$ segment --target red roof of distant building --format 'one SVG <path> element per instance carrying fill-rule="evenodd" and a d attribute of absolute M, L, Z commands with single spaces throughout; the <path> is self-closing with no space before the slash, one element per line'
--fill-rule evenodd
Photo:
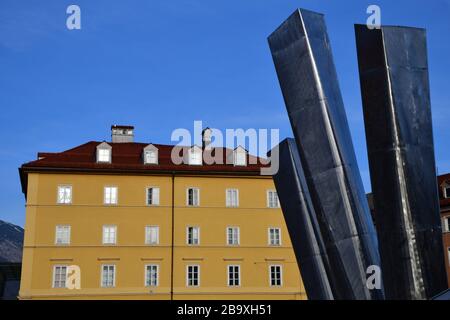
<path fill-rule="evenodd" d="M 446 208 L 447 206 L 450 210 L 450 198 L 445 198 L 444 195 L 443 186 L 446 182 L 449 186 L 450 184 L 450 173 L 449 173 L 442 175 L 438 176 L 439 195 L 440 203 L 441 210 Z"/>

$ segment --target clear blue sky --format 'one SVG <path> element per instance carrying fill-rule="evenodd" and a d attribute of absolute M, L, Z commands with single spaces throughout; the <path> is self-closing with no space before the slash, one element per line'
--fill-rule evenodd
<path fill-rule="evenodd" d="M 130 124 L 136 127 L 136 140 L 169 144 L 172 130 L 179 127 L 192 128 L 193 120 L 203 120 L 205 125 L 218 128 L 280 128 L 281 138 L 292 135 L 266 38 L 297 6 L 325 13 L 345 106 L 366 191 L 370 189 L 353 24 L 366 22 L 366 9 L 369 4 L 381 5 L 383 24 L 407 25 L 427 28 L 436 158 L 440 173 L 450 172 L 450 79 L 450 0 L 414 1 L 359 1 L 315 0 L 305 1 L 269 0 L 194 0 L 188 1 L 150 0 L 0 0 L 0 122 L 1 126 L 0 169 L 0 218 L 23 226 L 25 210 L 17 168 L 23 163 L 35 159 L 38 151 L 61 151 L 92 140 L 108 140 L 110 124 Z M 66 8 L 71 4 L 80 5 L 82 12 L 82 31 L 69 31 L 66 27 Z"/>

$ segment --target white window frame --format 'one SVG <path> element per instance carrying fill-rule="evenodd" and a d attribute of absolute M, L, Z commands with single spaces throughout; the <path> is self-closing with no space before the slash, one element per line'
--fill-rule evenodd
<path fill-rule="evenodd" d="M 196 264 L 194 265 L 187 265 L 186 268 L 186 286 L 189 287 L 200 287 L 200 272 L 201 270 L 200 265 Z M 189 282 L 189 267 L 196 267 L 197 269 L 197 285 L 190 285 Z"/>
<path fill-rule="evenodd" d="M 200 227 L 198 226 L 187 226 L 186 229 L 186 244 L 190 246 L 196 246 L 200 245 Z M 192 236 L 193 237 L 192 239 L 194 240 L 194 230 L 197 230 L 197 243 L 188 243 L 190 242 L 189 235 L 189 229 L 191 228 L 193 229 Z"/>
<path fill-rule="evenodd" d="M 146 264 L 144 270 L 144 286 L 147 287 L 158 287 L 159 285 L 159 269 L 160 269 L 158 264 Z M 148 274 L 147 269 L 150 267 L 156 267 L 156 284 L 151 284 L 151 279 L 148 278 Z"/>
<path fill-rule="evenodd" d="M 152 246 L 159 245 L 159 237 L 160 229 L 158 225 L 148 225 L 146 226 L 145 227 L 145 244 L 148 245 Z M 152 229 L 156 230 L 156 241 L 155 243 L 151 243 L 150 241 L 151 237 L 151 233 L 148 231 Z"/>
<path fill-rule="evenodd" d="M 118 234 L 118 230 L 117 225 L 103 225 L 102 228 L 102 244 L 105 245 L 115 245 L 117 244 Z M 107 228 L 113 228 L 114 230 L 114 242 L 105 242 L 105 229 Z"/>
<path fill-rule="evenodd" d="M 203 163 L 203 151 L 200 147 L 196 146 L 194 146 L 188 149 L 188 164 L 191 165 L 202 165 Z"/>
<path fill-rule="evenodd" d="M 100 163 L 111 163 L 112 155 L 112 149 L 110 148 L 98 148 L 97 151 L 97 162 Z M 108 160 L 101 159 L 106 155 L 101 152 L 108 152 L 107 157 L 108 155 Z"/>
<path fill-rule="evenodd" d="M 156 150 L 145 150 L 144 153 L 144 164 L 158 164 L 158 151 Z M 153 154 L 155 156 L 148 158 L 147 157 L 148 153 L 149 154 Z"/>
<path fill-rule="evenodd" d="M 234 150 L 233 151 L 233 162 L 234 166 L 246 166 L 247 164 L 247 152 L 244 148 L 240 147 L 239 147 Z M 237 160 L 243 160 L 243 162 L 239 161 Z M 244 157 L 242 158 L 238 158 L 242 156 Z"/>
<path fill-rule="evenodd" d="M 226 242 L 228 246 L 239 246 L 240 244 L 240 227 L 236 226 L 227 226 L 226 231 Z M 236 231 L 237 237 L 236 235 L 237 241 L 237 243 L 232 243 L 234 242 L 230 243 L 230 239 L 231 240 L 234 240 L 233 239 L 234 231 Z M 232 238 L 230 238 L 230 234 L 229 232 L 230 230 L 234 230 L 232 233 Z"/>
<path fill-rule="evenodd" d="M 446 199 L 450 198 L 450 193 L 447 191 L 450 191 L 450 186 L 448 185 L 444 185 L 443 188 L 443 195 L 445 199 Z"/>
<path fill-rule="evenodd" d="M 70 245 L 71 239 L 71 226 L 69 225 L 56 225 L 55 230 L 55 245 L 62 246 L 66 245 Z M 67 240 L 66 242 L 58 242 L 58 235 L 64 234 L 58 229 L 64 229 L 68 230 L 66 234 Z"/>
<path fill-rule="evenodd" d="M 57 204 L 66 205 L 72 204 L 73 192 L 72 192 L 73 190 L 72 185 L 58 185 L 57 190 Z M 60 189 L 66 189 L 70 190 L 70 196 L 69 200 L 66 199 L 67 195 L 65 190 L 64 193 L 63 199 L 61 202 L 60 195 Z"/>
<path fill-rule="evenodd" d="M 102 264 L 101 267 L 101 272 L 100 287 L 103 288 L 115 288 L 116 286 L 116 265 L 114 264 Z M 113 277 L 112 286 L 105 286 L 104 283 L 104 267 L 110 267 L 112 266 L 113 268 Z"/>
<path fill-rule="evenodd" d="M 109 186 L 104 186 L 104 205 L 111 206 L 118 205 L 118 187 L 113 185 L 107 185 Z M 112 190 L 115 189 L 116 191 L 115 198 L 115 202 L 112 202 Z M 107 189 L 110 189 L 110 202 L 107 202 Z"/>
<path fill-rule="evenodd" d="M 227 286 L 230 287 L 240 287 L 241 285 L 241 270 L 240 265 L 227 265 Z M 231 277 L 230 276 L 230 268 L 236 268 L 237 266 L 238 271 L 238 273 L 237 271 L 238 276 L 237 280 L 238 284 L 230 284 Z M 233 269 L 233 274 L 235 273 Z M 233 280 L 235 280 L 234 278 Z"/>
<path fill-rule="evenodd" d="M 279 227 L 269 227 L 268 230 L 268 245 L 271 246 L 280 246 L 282 245 L 282 241 L 281 228 Z M 271 230 L 278 230 L 278 243 L 272 243 Z"/>
<path fill-rule="evenodd" d="M 235 188 L 228 188 L 225 190 L 226 196 L 226 207 L 232 208 L 239 207 L 239 189 Z M 233 202 L 233 197 L 231 193 L 232 193 L 235 192 L 236 200 L 235 198 L 236 202 L 234 204 Z"/>
<path fill-rule="evenodd" d="M 269 265 L 269 283 L 270 287 L 282 287 L 283 285 L 283 269 L 282 265 L 278 264 L 274 265 Z M 275 267 L 279 267 L 280 272 L 280 284 L 272 284 L 272 267 L 277 268 Z"/>
<path fill-rule="evenodd" d="M 450 232 L 450 216 L 444 216 L 442 219 L 442 227 L 443 233 L 445 233 Z"/>
<path fill-rule="evenodd" d="M 188 187 L 186 190 L 186 205 L 189 207 L 199 207 L 200 205 L 200 188 L 196 187 Z M 189 204 L 189 190 L 193 189 L 193 205 Z M 197 203 L 196 203 L 194 195 L 195 195 L 195 190 L 197 193 Z"/>
<path fill-rule="evenodd" d="M 52 288 L 57 289 L 62 289 L 67 288 L 67 270 L 68 266 L 66 265 L 54 265 L 53 267 L 52 284 Z M 58 268 L 65 268 L 65 277 L 64 284 L 66 284 L 62 287 L 58 286 L 55 286 L 56 276 L 56 269 Z"/>
<path fill-rule="evenodd" d="M 280 204 L 277 191 L 273 189 L 269 189 L 271 190 L 267 190 L 267 207 L 270 208 L 280 208 Z M 274 207 L 273 205 L 273 198 L 272 200 L 273 194 L 275 194 L 276 198 L 276 203 Z"/>
<path fill-rule="evenodd" d="M 160 204 L 160 188 L 157 186 L 148 186 L 145 190 L 145 197 L 146 205 L 149 206 L 159 206 Z M 152 202 L 153 203 L 149 204 L 149 200 L 148 193 L 151 188 L 152 190 Z M 157 190 L 156 194 L 158 195 L 155 198 L 155 190 Z"/>

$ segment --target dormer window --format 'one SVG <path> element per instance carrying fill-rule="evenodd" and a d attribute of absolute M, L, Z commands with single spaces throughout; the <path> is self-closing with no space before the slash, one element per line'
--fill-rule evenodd
<path fill-rule="evenodd" d="M 445 199 L 450 198 L 450 185 L 447 183 L 446 182 L 443 186 L 443 195 Z"/>
<path fill-rule="evenodd" d="M 105 142 L 104 142 L 97 146 L 97 162 L 102 163 L 111 163 L 111 161 L 112 147 L 108 144 Z"/>
<path fill-rule="evenodd" d="M 150 151 L 146 151 L 145 154 L 145 164 L 157 164 L 157 152 L 152 150 Z"/>
<path fill-rule="evenodd" d="M 188 164 L 191 165 L 202 165 L 202 150 L 201 148 L 197 146 L 192 146 L 188 151 Z"/>
<path fill-rule="evenodd" d="M 158 164 L 158 148 L 157 148 L 153 145 L 151 144 L 144 148 L 143 152 L 143 156 L 144 164 Z"/>
<path fill-rule="evenodd" d="M 247 151 L 242 147 L 240 146 L 236 148 L 233 153 L 233 164 L 236 166 L 246 166 L 247 164 Z"/>
<path fill-rule="evenodd" d="M 98 156 L 98 162 L 110 162 L 110 150 L 106 149 L 99 149 Z"/>

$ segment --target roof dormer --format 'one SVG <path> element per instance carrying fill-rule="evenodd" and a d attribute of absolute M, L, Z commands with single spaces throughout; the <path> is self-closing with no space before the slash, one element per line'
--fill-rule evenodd
<path fill-rule="evenodd" d="M 142 156 L 143 158 L 143 163 L 146 164 L 158 164 L 158 148 L 152 144 L 148 144 L 143 150 Z"/>
<path fill-rule="evenodd" d="M 202 160 L 202 148 L 196 145 L 195 145 L 188 149 L 187 156 L 187 163 L 190 165 L 202 165 L 203 161 Z"/>
<path fill-rule="evenodd" d="M 233 164 L 236 166 L 246 166 L 247 164 L 247 155 L 248 153 L 246 149 L 241 146 L 239 146 L 233 150 Z"/>
<path fill-rule="evenodd" d="M 442 190 L 443 198 L 446 199 L 450 198 L 450 183 L 449 181 L 445 181 L 441 184 Z"/>
<path fill-rule="evenodd" d="M 112 148 L 108 143 L 104 142 L 103 142 L 99 144 L 96 149 L 96 159 L 97 163 L 111 163 L 112 155 Z"/>

